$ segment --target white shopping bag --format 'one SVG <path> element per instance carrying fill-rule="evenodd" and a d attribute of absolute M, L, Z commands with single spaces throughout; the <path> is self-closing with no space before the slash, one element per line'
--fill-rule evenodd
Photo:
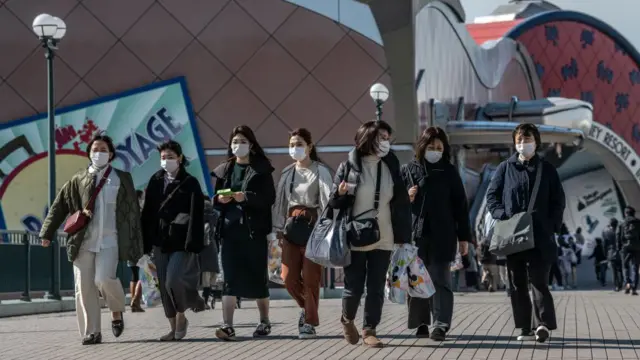
<path fill-rule="evenodd" d="M 269 238 L 269 249 L 268 268 L 269 280 L 280 285 L 284 285 L 284 281 L 282 278 L 282 249 L 279 244 L 279 240 L 275 238 Z"/>
<path fill-rule="evenodd" d="M 589 257 L 593 254 L 597 244 L 595 240 L 593 239 L 587 239 L 584 244 L 582 248 L 581 256 L 584 257 Z"/>
<path fill-rule="evenodd" d="M 148 307 L 156 306 L 161 301 L 158 283 L 157 271 L 155 266 L 148 255 L 144 255 L 139 261 L 137 265 L 139 268 L 139 277 L 142 287 L 142 302 Z"/>
<path fill-rule="evenodd" d="M 390 280 L 391 279 L 387 278 L 387 284 L 385 287 L 385 294 L 387 299 L 393 303 L 400 304 L 406 304 L 407 292 L 396 287 L 392 287 L 390 284 Z"/>
<path fill-rule="evenodd" d="M 408 276 L 408 267 L 412 257 L 410 245 L 402 245 L 395 249 L 392 255 L 387 274 L 388 282 L 389 287 L 406 291 L 409 289 Z"/>
<path fill-rule="evenodd" d="M 421 258 L 417 254 L 417 247 L 413 258 L 411 261 L 408 268 L 408 272 L 409 288 L 408 292 L 411 297 L 422 298 L 428 298 L 434 295 L 436 291 L 431 278 Z"/>

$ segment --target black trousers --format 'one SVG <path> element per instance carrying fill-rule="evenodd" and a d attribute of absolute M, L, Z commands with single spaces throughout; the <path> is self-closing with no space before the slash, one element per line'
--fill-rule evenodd
<path fill-rule="evenodd" d="M 366 285 L 366 295 L 364 309 L 364 320 L 363 329 L 375 329 L 380 322 L 385 295 L 384 288 L 385 290 L 386 277 L 391 255 L 391 251 L 379 250 L 373 250 L 364 252 L 358 251 L 351 251 L 351 264 L 344 268 L 344 288 L 342 300 L 342 315 L 346 320 L 350 321 L 354 320 Z"/>
<path fill-rule="evenodd" d="M 426 266 L 436 290 L 436 292 L 430 299 L 408 297 L 408 329 L 415 329 L 422 325 L 431 325 L 432 328 L 440 328 L 446 332 L 450 329 L 452 321 L 454 304 L 454 294 L 452 290 L 452 278 L 450 270 L 450 262 L 431 262 Z"/>
<path fill-rule="evenodd" d="M 638 284 L 638 267 L 640 264 L 640 251 L 628 250 L 623 251 L 623 266 L 624 280 L 625 284 L 629 284 L 633 290 L 637 290 Z"/>
<path fill-rule="evenodd" d="M 546 327 L 550 330 L 555 330 L 557 327 L 556 317 L 553 298 L 548 287 L 548 280 L 552 264 L 544 260 L 537 248 L 523 252 L 508 256 L 507 259 L 508 277 L 511 285 L 510 290 L 510 297 L 515 325 L 516 328 L 523 329 L 534 329 L 541 325 Z M 529 293 L 529 285 L 531 285 L 531 290 L 533 297 L 533 303 Z"/>

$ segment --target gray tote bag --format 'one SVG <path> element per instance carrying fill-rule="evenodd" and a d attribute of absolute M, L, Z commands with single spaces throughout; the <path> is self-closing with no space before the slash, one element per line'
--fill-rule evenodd
<path fill-rule="evenodd" d="M 536 178 L 527 211 L 515 214 L 509 220 L 496 220 L 491 237 L 490 246 L 490 251 L 497 256 L 507 256 L 529 250 L 535 247 L 532 216 L 531 214 L 536 200 L 541 180 L 543 163 L 540 161 L 537 168 Z"/>

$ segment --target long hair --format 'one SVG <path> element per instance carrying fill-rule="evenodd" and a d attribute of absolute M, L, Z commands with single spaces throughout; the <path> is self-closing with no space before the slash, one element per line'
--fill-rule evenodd
<path fill-rule="evenodd" d="M 239 134 L 243 135 L 250 143 L 250 159 L 256 159 L 260 158 L 270 162 L 263 149 L 258 142 L 256 137 L 254 133 L 250 127 L 246 125 L 241 125 L 234 128 L 231 132 L 228 142 L 228 148 L 227 155 L 230 160 L 236 156 L 232 153 L 231 145 L 234 137 Z"/>
<path fill-rule="evenodd" d="M 375 154 L 378 148 L 378 134 L 380 130 L 386 130 L 391 135 L 393 131 L 390 125 L 384 121 L 377 121 L 373 120 L 365 123 L 360 126 L 357 131 L 354 139 L 356 151 L 359 156 L 365 156 Z"/>
<path fill-rule="evenodd" d="M 442 157 L 445 161 L 450 162 L 451 158 L 451 148 L 448 137 L 446 133 L 442 128 L 438 127 L 429 127 L 423 131 L 416 145 L 416 159 L 419 161 L 424 158 L 425 153 L 428 146 L 433 143 L 436 139 L 440 140 L 443 144 L 443 153 Z"/>
<path fill-rule="evenodd" d="M 322 162 L 318 156 L 316 147 L 312 140 L 312 136 L 309 130 L 305 128 L 297 128 L 290 132 L 289 137 L 289 141 L 293 136 L 298 136 L 302 138 L 307 144 L 307 145 L 311 147 L 309 154 L 309 158 L 314 161 L 318 162 Z"/>

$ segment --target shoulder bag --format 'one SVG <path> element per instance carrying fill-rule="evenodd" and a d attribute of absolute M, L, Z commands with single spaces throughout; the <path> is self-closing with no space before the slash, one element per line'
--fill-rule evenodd
<path fill-rule="evenodd" d="M 528 205 L 527 211 L 514 214 L 509 220 L 496 220 L 491 237 L 490 247 L 490 251 L 498 256 L 507 256 L 535 248 L 535 242 L 533 228 L 532 212 L 534 207 L 540 185 L 542 174 L 543 162 L 540 161 L 537 168 L 536 177 L 533 190 Z"/>
<path fill-rule="evenodd" d="M 287 217 L 284 228 L 285 239 L 293 244 L 303 247 L 306 246 L 315 224 L 311 217 L 300 215 Z M 289 186 L 289 198 L 290 200 L 294 190 L 294 182 L 296 174 L 296 169 L 294 165 Z"/>
<path fill-rule="evenodd" d="M 73 235 L 77 233 L 83 229 L 87 226 L 91 219 L 90 215 L 93 211 L 95 206 L 95 202 L 97 197 L 107 180 L 113 167 L 109 166 L 106 170 L 103 176 L 100 181 L 83 210 L 79 210 L 67 218 L 64 226 L 63 231 L 69 235 Z"/>
<path fill-rule="evenodd" d="M 377 218 L 380 198 L 381 177 L 382 169 L 382 160 L 379 160 L 377 167 L 376 184 L 374 196 L 374 204 L 373 209 L 365 211 L 357 215 L 351 216 L 347 226 L 348 231 L 347 234 L 348 241 L 351 246 L 358 247 L 368 246 L 374 244 L 380 240 L 380 232 Z M 367 214 L 373 214 L 373 217 L 361 218 L 361 217 Z"/>

